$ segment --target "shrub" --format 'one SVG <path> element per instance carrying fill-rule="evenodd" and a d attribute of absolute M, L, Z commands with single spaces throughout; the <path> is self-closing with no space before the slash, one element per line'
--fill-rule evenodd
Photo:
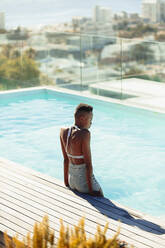
<path fill-rule="evenodd" d="M 8 236 L 6 232 L 4 236 L 6 248 L 54 248 L 52 247 L 61 248 L 125 248 L 129 246 L 125 242 L 118 241 L 119 230 L 113 237 L 108 239 L 106 236 L 106 234 L 108 227 L 108 222 L 102 231 L 99 225 L 98 225 L 96 233 L 93 238 L 87 238 L 85 231 L 84 225 L 84 219 L 81 219 L 77 225 L 75 225 L 74 229 L 68 228 L 70 227 L 65 228 L 62 219 L 61 221 L 59 237 L 55 245 L 55 238 L 54 231 L 50 229 L 48 216 L 45 216 L 40 224 L 35 223 L 33 230 L 33 235 L 32 239 L 29 232 L 22 242 L 19 240 L 17 235 L 11 239 Z"/>
<path fill-rule="evenodd" d="M 13 46 L 10 45 L 6 45 L 2 47 L 2 50 L 0 54 L 0 82 L 1 86 L 0 87 L 3 89 L 7 89 L 18 88 L 36 86 L 40 85 L 40 75 L 39 64 L 35 61 L 34 56 L 35 58 L 35 52 L 33 49 L 29 49 L 25 51 L 25 52 L 21 54 L 19 50 L 18 50 Z"/>
<path fill-rule="evenodd" d="M 4 235 L 5 243 L 6 248 L 45 248 L 50 247 L 50 248 L 54 247 L 54 231 L 50 229 L 49 225 L 49 221 L 48 216 L 45 216 L 42 221 L 41 223 L 35 223 L 33 229 L 33 235 L 32 239 L 30 233 L 28 233 L 26 237 L 21 242 L 18 238 L 18 235 L 14 236 L 11 240 L 8 236 L 6 232 Z"/>

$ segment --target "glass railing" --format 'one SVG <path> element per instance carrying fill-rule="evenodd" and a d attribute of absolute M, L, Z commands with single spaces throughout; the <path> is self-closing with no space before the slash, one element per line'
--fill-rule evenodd
<path fill-rule="evenodd" d="M 125 39 L 105 36 L 84 34 L 48 32 L 46 33 L 30 33 L 22 39 L 19 37 L 14 37 L 7 35 L 0 38 L 0 90 L 17 89 L 27 87 L 33 87 L 41 85 L 47 85 L 95 94 L 123 100 L 129 100 L 143 95 L 147 96 L 152 95 L 162 96 L 165 91 L 165 84 L 163 84 L 165 81 L 165 43 L 155 42 L 150 42 L 138 39 Z M 150 90 L 150 84 L 156 86 L 160 86 L 160 89 L 152 87 Z"/>
<path fill-rule="evenodd" d="M 163 65 L 163 60 L 162 55 L 165 59 L 165 54 L 163 55 L 163 51 L 165 47 L 165 43 L 150 42 L 138 40 L 121 40 L 122 44 L 122 64 L 121 62 L 122 70 L 122 92 L 123 97 L 128 93 L 129 98 L 153 96 L 156 94 L 155 89 L 158 93 L 160 87 L 163 87 L 163 83 L 162 85 L 158 84 L 165 82 L 164 78 L 161 74 L 161 69 Z M 152 85 L 155 84 L 155 88 L 154 85 Z"/>
<path fill-rule="evenodd" d="M 117 94 L 113 91 L 106 90 L 112 82 L 118 81 L 121 86 L 121 78 L 122 74 L 121 67 L 121 46 L 120 42 L 117 38 L 102 36 L 95 36 L 91 35 L 91 36 L 82 35 L 81 39 L 84 44 L 88 45 L 88 50 L 82 50 L 81 48 L 83 54 L 82 59 L 83 57 L 82 64 L 82 84 L 88 86 L 88 90 L 92 93 L 96 94 L 101 95 L 120 98 L 121 93 Z M 88 37 L 89 41 L 86 41 Z"/>
<path fill-rule="evenodd" d="M 140 40 L 131 39 L 111 38 L 96 36 L 90 36 L 91 49 L 86 52 L 88 56 L 83 56 L 82 73 L 82 84 L 88 85 L 88 90 L 92 93 L 99 95 L 101 95 L 123 100 L 138 100 L 142 97 L 155 96 L 160 96 L 165 95 L 165 72 L 164 68 L 165 52 L 165 43 L 151 42 Z M 89 80 L 89 71 L 92 79 L 93 80 Z"/>

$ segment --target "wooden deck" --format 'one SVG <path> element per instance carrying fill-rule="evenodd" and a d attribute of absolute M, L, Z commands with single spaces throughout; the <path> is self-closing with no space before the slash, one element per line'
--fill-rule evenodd
<path fill-rule="evenodd" d="M 126 208 L 106 198 L 93 197 L 83 194 L 78 194 L 66 188 L 61 181 L 26 168 L 10 161 L 0 158 L 0 247 L 4 246 L 2 233 L 7 230 L 8 234 L 12 236 L 16 233 L 18 233 L 20 238 L 27 234 L 28 231 L 32 231 L 34 222 L 41 221 L 43 216 L 47 214 L 50 220 L 50 225 L 55 231 L 56 238 L 58 239 L 60 222 L 59 219 L 62 218 L 65 224 L 71 226 L 78 223 L 81 217 L 85 216 L 85 226 L 87 233 L 90 237 L 95 233 L 97 224 L 100 224 L 102 228 L 108 221 L 109 223 L 108 236 L 113 236 L 120 225 L 121 229 L 119 238 L 139 248 L 149 248 L 147 247 L 161 248 L 165 248 L 165 224 L 161 222 L 157 219 Z M 118 222 L 119 219 L 121 223 Z"/>

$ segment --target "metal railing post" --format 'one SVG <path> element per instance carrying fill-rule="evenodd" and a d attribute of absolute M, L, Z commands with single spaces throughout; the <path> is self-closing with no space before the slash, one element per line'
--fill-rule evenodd
<path fill-rule="evenodd" d="M 122 44 L 123 46 L 122 39 L 120 39 L 120 67 L 121 71 L 120 69 L 121 75 L 120 73 L 121 87 L 121 101 L 123 97 L 123 84 L 122 86 L 123 81 L 122 83 L 123 77 L 123 49 Z"/>

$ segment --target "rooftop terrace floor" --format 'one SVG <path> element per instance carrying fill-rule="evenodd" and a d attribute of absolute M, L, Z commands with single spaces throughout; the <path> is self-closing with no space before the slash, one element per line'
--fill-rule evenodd
<path fill-rule="evenodd" d="M 109 98 L 114 99 L 123 104 L 152 110 L 165 113 L 165 83 L 161 83 L 153 81 L 146 80 L 135 78 L 132 78 L 128 79 L 124 79 L 121 81 L 119 80 L 107 82 L 102 82 L 93 84 L 89 86 L 89 88 L 90 92 L 99 95 L 105 96 Z"/>
<path fill-rule="evenodd" d="M 59 234 L 60 219 L 62 218 L 65 225 L 67 224 L 72 227 L 77 224 L 81 217 L 85 216 L 85 227 L 87 235 L 91 236 L 95 234 L 97 224 L 100 224 L 102 228 L 108 221 L 109 225 L 107 236 L 112 237 L 118 229 L 119 225 L 121 228 L 119 238 L 139 248 L 147 248 L 151 247 L 158 248 L 165 248 L 165 224 L 158 219 L 120 205 L 110 199 L 99 197 L 94 197 L 84 194 L 80 194 L 72 191 L 65 187 L 63 182 L 51 177 L 32 170 L 10 161 L 2 158 L 0 158 L 0 247 L 4 246 L 2 233 L 7 230 L 8 234 L 11 236 L 18 232 L 20 238 L 27 234 L 28 231 L 32 231 L 34 222 L 41 221 L 43 216 L 47 214 L 50 220 L 50 225 L 55 231 L 56 238 L 58 238 Z M 119 219 L 121 223 L 118 222 Z"/>
<path fill-rule="evenodd" d="M 107 81 L 88 84 L 82 83 L 83 84 L 73 83 L 61 85 L 62 86 L 58 85 L 58 88 L 63 91 L 70 92 L 81 95 L 82 96 L 86 96 L 112 102 L 130 106 L 147 109 L 153 111 L 165 113 L 165 83 L 161 83 L 153 81 L 135 78 L 128 78 L 130 79 L 117 80 Z"/>

